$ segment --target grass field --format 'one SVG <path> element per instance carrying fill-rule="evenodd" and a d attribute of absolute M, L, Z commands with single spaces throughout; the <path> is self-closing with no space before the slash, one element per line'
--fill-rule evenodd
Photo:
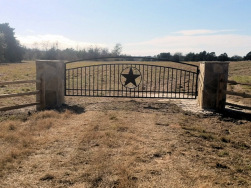
<path fill-rule="evenodd" d="M 66 97 L 66 106 L 56 111 L 50 110 L 36 113 L 32 108 L 0 113 L 0 187 L 128 187 L 247 187 L 251 187 L 251 115 L 240 113 L 229 110 L 222 114 L 203 115 L 183 111 L 171 101 L 162 102 L 154 99 L 92 98 L 84 97 Z M 5 81 L 27 79 L 35 79 L 35 62 L 28 62 L 19 64 L 0 65 L 0 79 Z M 229 74 L 231 80 L 243 83 L 250 83 L 251 62 L 231 62 Z M 27 103 L 35 99 L 29 98 L 18 98 L 9 100 L 0 101 L 0 106 L 15 103 Z M 238 85 L 231 85 L 231 89 L 237 92 L 250 92 L 249 88 Z M 238 96 L 238 98 L 229 98 L 229 100 L 244 104 L 251 99 Z M 16 91 L 22 91 L 22 88 L 2 87 L 0 93 L 6 93 L 6 89 Z M 25 85 L 27 89 L 32 90 L 33 85 Z"/>

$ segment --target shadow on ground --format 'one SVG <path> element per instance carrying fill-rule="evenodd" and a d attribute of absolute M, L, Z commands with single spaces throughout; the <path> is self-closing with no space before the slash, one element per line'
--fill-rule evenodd
<path fill-rule="evenodd" d="M 251 121 L 251 114 L 249 113 L 242 112 L 230 109 L 226 109 L 221 115 L 221 119 L 224 121 L 239 120 L 244 120 Z"/>
<path fill-rule="evenodd" d="M 69 110 L 76 114 L 80 114 L 85 113 L 85 108 L 81 106 L 75 105 L 73 105 L 63 104 L 62 107 L 61 107 L 57 109 L 56 110 L 60 112 L 64 112 L 65 110 Z"/>
<path fill-rule="evenodd" d="M 229 103 L 227 103 L 227 108 L 222 112 L 221 117 L 222 115 L 223 120 L 229 118 L 235 119 L 238 120 L 244 120 L 251 121 L 251 113 L 245 111 L 251 111 L 251 107 L 245 106 Z"/>

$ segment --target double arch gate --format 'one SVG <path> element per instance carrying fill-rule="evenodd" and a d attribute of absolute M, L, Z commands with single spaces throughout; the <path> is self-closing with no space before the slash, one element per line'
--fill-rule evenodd
<path fill-rule="evenodd" d="M 100 97 L 116 97 L 139 98 L 165 98 L 188 99 L 195 99 L 197 95 L 198 75 L 199 71 L 198 66 L 181 62 L 172 62 L 161 59 L 140 57 L 110 57 L 108 58 L 101 58 L 89 59 L 67 62 L 65 70 L 65 96 L 77 96 Z M 112 63 L 111 64 L 111 60 L 116 62 Z"/>

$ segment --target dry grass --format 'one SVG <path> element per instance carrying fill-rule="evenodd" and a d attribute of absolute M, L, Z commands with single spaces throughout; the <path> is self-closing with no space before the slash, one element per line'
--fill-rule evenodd
<path fill-rule="evenodd" d="M 175 105 L 168 102 L 160 102 L 156 99 L 141 99 L 85 98 L 67 97 L 66 101 L 70 110 L 34 112 L 30 115 L 25 112 L 15 111 L 0 114 L 0 187 L 73 187 L 77 188 L 90 187 L 201 187 L 251 187 L 251 125 L 250 118 L 236 114 L 228 113 L 221 115 L 216 114 L 212 116 L 200 115 L 184 112 Z M 33 63 L 21 63 L 19 68 L 29 66 Z M 232 70 L 230 65 L 230 72 L 239 70 Z"/>
<path fill-rule="evenodd" d="M 86 109 L 85 113 L 75 115 L 69 109 L 65 112 L 47 111 L 33 114 L 25 121 L 4 121 L 1 125 L 3 132 L 0 141 L 2 147 L 12 148 L 9 153 L 3 152 L 0 157 L 7 159 L 1 163 L 4 168 L 2 168 L 0 182 L 3 187 L 14 186 L 23 187 L 146 187 L 247 187 L 251 185 L 250 149 L 251 143 L 251 122 L 246 120 L 240 120 L 225 116 L 214 116 L 210 117 L 185 113 L 174 105 L 170 103 L 161 103 L 156 100 L 105 99 L 85 98 L 83 101 L 77 100 L 80 106 Z M 75 104 L 74 98 L 68 98 L 69 103 Z"/>
<path fill-rule="evenodd" d="M 25 121 L 15 120 L 8 120 L 2 121 L 0 126 L 1 130 L 0 135 L 0 144 L 1 142 L 0 151 L 1 151 L 0 156 L 0 177 L 3 177 L 6 173 L 6 171 L 10 170 L 16 167 L 16 165 L 35 150 L 39 148 L 36 148 L 43 142 L 43 139 L 40 139 L 41 134 L 48 131 L 53 128 L 60 124 L 67 116 L 68 119 L 70 113 L 67 111 L 61 114 L 57 112 L 53 111 L 44 111 L 46 112 L 41 112 L 33 115 L 29 117 Z"/>
<path fill-rule="evenodd" d="M 250 186 L 251 180 L 251 168 L 250 164 L 251 159 L 250 155 L 251 141 L 250 137 L 251 129 L 251 125 L 250 121 L 234 119 L 230 117 L 215 117 L 199 118 L 195 116 L 191 116 L 187 117 L 183 117 L 185 122 L 182 126 L 185 131 L 184 138 L 190 142 L 187 142 L 187 146 L 193 147 L 192 153 L 197 154 L 195 160 L 195 161 L 205 165 L 206 164 L 217 172 L 222 174 L 221 179 L 216 180 L 221 186 L 242 187 L 240 186 L 246 187 Z"/>

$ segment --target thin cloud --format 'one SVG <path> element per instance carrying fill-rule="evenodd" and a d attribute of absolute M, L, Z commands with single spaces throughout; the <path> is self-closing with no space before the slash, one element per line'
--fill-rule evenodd
<path fill-rule="evenodd" d="M 134 43 L 122 44 L 123 48 L 123 53 L 130 55 L 138 55 L 143 56 L 156 55 L 162 52 L 172 52 L 170 53 L 180 52 L 184 54 L 191 52 L 197 53 L 205 50 L 209 52 L 215 52 L 219 55 L 226 52 L 230 56 L 235 55 L 239 55 L 243 56 L 251 51 L 251 35 L 225 34 L 214 31 L 215 33 L 209 29 L 209 31 L 203 30 L 195 30 L 201 33 L 203 33 L 198 31 L 202 31 L 206 34 L 196 35 L 170 35 L 162 37 L 154 38 L 150 40 L 144 41 L 138 43 Z M 79 41 L 75 41 L 61 35 L 31 35 L 29 36 L 17 36 L 17 37 L 21 44 L 27 47 L 34 48 L 44 49 L 48 49 L 56 45 L 60 49 L 72 48 L 76 49 L 80 49 L 87 48 L 91 46 L 104 47 L 111 47 L 110 45 L 106 44 L 88 43 Z M 207 34 L 210 32 L 211 31 L 211 34 Z"/>
<path fill-rule="evenodd" d="M 213 34 L 227 32 L 231 32 L 236 30 L 209 30 L 201 29 L 199 30 L 182 30 L 177 32 L 173 32 L 175 33 L 187 36 L 187 35 L 189 36 L 194 35 L 198 35 Z"/>
<path fill-rule="evenodd" d="M 91 46 L 106 47 L 108 47 L 104 44 L 100 44 L 81 42 L 75 41 L 61 35 L 53 35 L 49 34 L 47 35 L 38 35 L 22 36 L 18 35 L 17 38 L 20 42 L 23 45 L 29 48 L 37 48 L 41 49 L 50 48 L 56 45 L 57 45 L 59 49 L 74 48 L 82 49 L 83 48 L 87 48 Z"/>
<path fill-rule="evenodd" d="M 181 52 L 185 54 L 191 52 L 199 52 L 205 50 L 209 52 L 215 52 L 219 54 L 226 52 L 229 56 L 236 55 L 240 55 L 245 56 L 251 49 L 251 36 L 247 35 L 227 34 L 215 34 L 213 35 L 195 35 L 167 36 L 161 37 L 146 41 L 138 43 L 132 43 L 124 45 L 124 52 L 129 54 L 136 55 L 155 55 L 162 52 L 169 52 L 173 53 L 177 52 Z"/>

